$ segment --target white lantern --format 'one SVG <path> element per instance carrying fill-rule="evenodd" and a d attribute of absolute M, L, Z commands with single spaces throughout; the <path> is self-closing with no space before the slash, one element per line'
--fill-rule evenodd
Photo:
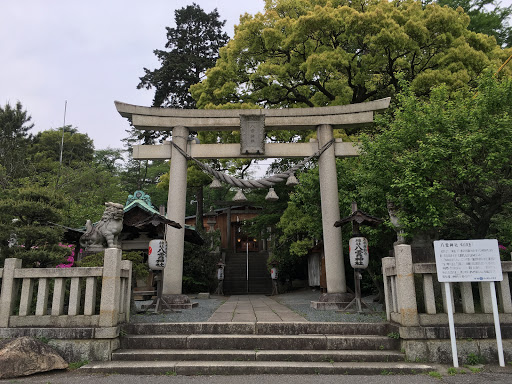
<path fill-rule="evenodd" d="M 217 272 L 217 279 L 220 281 L 224 280 L 224 268 L 223 266 L 219 266 Z"/>
<path fill-rule="evenodd" d="M 366 238 L 362 237 L 352 237 L 349 241 L 349 254 L 351 266 L 355 269 L 364 269 L 368 267 L 369 257 L 368 242 Z"/>
<path fill-rule="evenodd" d="M 148 261 L 148 265 L 151 270 L 162 270 L 165 268 L 167 259 L 167 246 L 166 241 L 162 240 L 152 240 L 149 242 Z"/>
<path fill-rule="evenodd" d="M 278 269 L 275 267 L 274 266 L 271 270 L 271 276 L 272 280 L 277 280 L 278 278 Z"/>

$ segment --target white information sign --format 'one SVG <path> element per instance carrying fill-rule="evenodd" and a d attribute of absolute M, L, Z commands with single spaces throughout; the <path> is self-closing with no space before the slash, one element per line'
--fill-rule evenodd
<path fill-rule="evenodd" d="M 494 281 L 502 281 L 503 279 L 498 243 L 496 239 L 486 239 L 484 240 L 442 240 L 434 242 L 434 247 L 436 262 L 438 281 L 444 283 L 446 298 L 453 362 L 454 367 L 458 367 L 458 362 L 451 294 L 450 282 L 489 282 L 489 286 L 492 305 L 498 351 L 499 365 L 505 367 L 501 333 Z"/>
<path fill-rule="evenodd" d="M 484 240 L 442 240 L 434 242 L 434 246 L 438 279 L 439 282 L 471 282 L 494 281 L 502 281 L 503 277 L 497 239 L 486 239 Z"/>

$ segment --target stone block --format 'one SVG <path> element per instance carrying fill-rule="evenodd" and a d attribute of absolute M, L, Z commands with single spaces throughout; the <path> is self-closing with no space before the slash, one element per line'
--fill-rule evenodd
<path fill-rule="evenodd" d="M 119 316 L 120 285 L 121 259 L 121 250 L 116 248 L 109 248 L 105 250 L 104 261 L 102 284 L 101 298 L 99 320 L 99 327 L 111 327 L 117 325 Z"/>
<path fill-rule="evenodd" d="M 72 362 L 82 361 L 86 360 L 91 361 L 110 361 L 112 352 L 119 348 L 119 340 L 117 339 L 110 340 L 104 339 L 80 339 L 68 340 L 56 339 L 49 341 L 49 345 L 55 348 L 67 361 Z"/>
<path fill-rule="evenodd" d="M 115 326 L 117 327 L 109 327 L 101 328 L 103 327 L 95 328 L 94 334 L 94 338 L 99 339 L 113 339 L 119 336 L 119 332 L 120 326 Z"/>

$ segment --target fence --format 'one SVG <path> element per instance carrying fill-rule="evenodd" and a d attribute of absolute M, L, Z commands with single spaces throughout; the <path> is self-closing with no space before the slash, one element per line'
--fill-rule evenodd
<path fill-rule="evenodd" d="M 21 259 L 5 259 L 4 268 L 0 270 L 1 287 L 0 296 L 0 328 L 40 327 L 69 328 L 91 327 L 110 328 L 115 327 L 120 323 L 129 322 L 131 291 L 131 261 L 121 261 L 121 249 L 106 249 L 103 267 L 73 268 L 21 268 Z M 99 301 L 96 292 L 100 292 Z"/>
<path fill-rule="evenodd" d="M 446 298 L 445 284 L 437 282 L 436 263 L 414 263 L 410 245 L 396 245 L 394 249 L 394 257 L 383 258 L 382 263 L 387 319 L 400 324 L 399 329 L 402 349 L 406 354 L 407 359 L 414 361 L 426 361 L 442 363 L 452 362 Z M 476 356 L 490 362 L 498 360 L 493 322 L 492 306 L 490 286 L 489 282 L 469 283 L 450 283 L 449 288 L 452 294 L 452 308 L 459 355 L 467 363 L 470 356 Z M 512 261 L 502 261 L 503 281 L 495 284 L 499 303 L 499 312 L 505 357 L 508 362 L 512 357 L 512 307 L 510 277 L 512 270 Z"/>
<path fill-rule="evenodd" d="M 382 258 L 382 266 L 386 303 L 387 318 L 404 326 L 430 326 L 447 324 L 447 305 L 444 284 L 440 284 L 437 280 L 435 263 L 413 263 L 410 245 L 397 245 L 394 250 L 395 257 Z M 462 283 L 450 283 L 455 324 L 461 325 L 472 324 L 492 324 L 492 306 L 489 282 L 470 283 L 464 282 Z M 502 261 L 503 281 L 496 284 L 497 293 L 500 312 L 500 320 L 505 323 L 512 324 L 512 310 L 511 289 L 509 275 L 512 271 L 512 261 Z"/>

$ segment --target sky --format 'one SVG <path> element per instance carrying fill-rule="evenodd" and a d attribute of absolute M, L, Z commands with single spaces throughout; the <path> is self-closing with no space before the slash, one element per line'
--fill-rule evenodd
<path fill-rule="evenodd" d="M 65 122 L 93 138 L 96 149 L 121 148 L 123 139 L 129 126 L 128 122 L 116 112 L 114 100 L 136 105 L 151 106 L 154 90 L 136 90 L 139 79 L 144 73 L 143 68 L 154 69 L 159 67 L 159 63 L 153 53 L 153 49 L 163 49 L 166 42 L 166 26 L 174 27 L 174 10 L 190 5 L 194 1 L 182 0 L 43 0 L 23 0 L 13 1 L 3 0 L 0 12 L 0 105 L 15 104 L 19 100 L 32 118 L 33 132 L 62 127 L 66 102 Z M 225 30 L 232 38 L 234 25 L 238 23 L 240 15 L 246 13 L 253 14 L 263 11 L 264 0 L 194 0 L 207 12 L 218 9 L 221 20 L 226 20 Z M 512 0 L 502 0 L 501 6 L 512 4 Z"/>
<path fill-rule="evenodd" d="M 125 130 L 129 129 L 129 122 L 119 115 L 114 105 L 115 100 L 137 105 L 151 106 L 154 90 L 136 90 L 140 77 L 144 75 L 143 68 L 154 69 L 160 65 L 153 53 L 153 49 L 164 49 L 166 41 L 166 27 L 174 26 L 174 11 L 195 2 L 208 13 L 217 7 L 221 20 L 226 20 L 225 30 L 232 38 L 234 25 L 238 24 L 240 15 L 245 13 L 254 14 L 263 10 L 264 0 L 237 1 L 233 0 L 143 0 L 22 0 L 14 1 L 2 0 L 0 11 L 0 106 L 10 103 L 13 107 L 19 100 L 32 119 L 34 126 L 32 133 L 63 126 L 65 105 L 67 100 L 65 123 L 77 128 L 80 133 L 87 133 L 94 142 L 96 149 L 113 148 L 122 148 L 121 139 L 127 136 Z"/>

